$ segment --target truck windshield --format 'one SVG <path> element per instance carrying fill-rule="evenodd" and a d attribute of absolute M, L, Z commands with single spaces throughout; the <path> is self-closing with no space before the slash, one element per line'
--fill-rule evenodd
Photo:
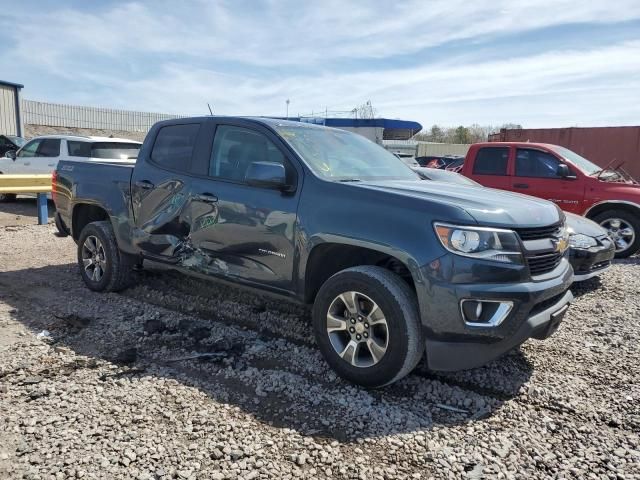
<path fill-rule="evenodd" d="M 602 170 L 601 168 L 585 158 L 574 152 L 564 147 L 553 145 L 551 149 L 577 166 L 582 170 L 588 175 L 592 175 Z"/>
<path fill-rule="evenodd" d="M 303 159 L 316 175 L 326 179 L 339 181 L 380 180 L 416 180 L 420 178 L 404 162 L 383 148 L 369 140 L 357 134 L 334 129 L 300 126 L 280 126 L 275 129 Z"/>

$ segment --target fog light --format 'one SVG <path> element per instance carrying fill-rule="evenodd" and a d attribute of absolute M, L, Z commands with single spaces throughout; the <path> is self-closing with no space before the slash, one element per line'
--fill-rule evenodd
<path fill-rule="evenodd" d="M 460 304 L 461 308 L 461 312 L 466 325 L 473 327 L 495 327 L 501 324 L 507 317 L 513 307 L 513 301 L 486 300 L 462 299 Z"/>

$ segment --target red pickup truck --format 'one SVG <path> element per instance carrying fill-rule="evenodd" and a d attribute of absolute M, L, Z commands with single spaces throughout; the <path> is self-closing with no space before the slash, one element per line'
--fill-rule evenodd
<path fill-rule="evenodd" d="M 595 221 L 608 230 L 616 245 L 616 258 L 629 257 L 640 249 L 640 185 L 619 168 L 600 167 L 572 151 L 557 145 L 523 142 L 489 142 L 470 145 L 461 173 L 485 186 L 531 195 L 552 201 L 564 210 L 582 215 Z"/>

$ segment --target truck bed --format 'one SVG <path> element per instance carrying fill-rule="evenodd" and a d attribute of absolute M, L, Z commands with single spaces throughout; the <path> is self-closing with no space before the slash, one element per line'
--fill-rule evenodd
<path fill-rule="evenodd" d="M 129 204 L 131 180 L 135 163 L 127 164 L 108 162 L 89 162 L 61 160 L 56 171 L 55 200 L 57 211 L 66 225 L 72 227 L 73 209 L 77 203 L 99 204 L 105 207 L 110 216 L 117 216 L 120 212 L 129 212 Z"/>

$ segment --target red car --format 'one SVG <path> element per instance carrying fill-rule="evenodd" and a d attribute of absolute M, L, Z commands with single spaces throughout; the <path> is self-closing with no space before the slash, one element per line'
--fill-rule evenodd
<path fill-rule="evenodd" d="M 629 257 L 640 249 L 640 185 L 618 166 L 601 168 L 573 151 L 557 145 L 523 142 L 489 142 L 475 144 L 470 147 L 460 173 L 485 186 L 518 192 L 542 198 L 555 202 L 564 210 L 582 215 L 595 221 L 606 229 L 616 245 L 616 258 Z"/>

